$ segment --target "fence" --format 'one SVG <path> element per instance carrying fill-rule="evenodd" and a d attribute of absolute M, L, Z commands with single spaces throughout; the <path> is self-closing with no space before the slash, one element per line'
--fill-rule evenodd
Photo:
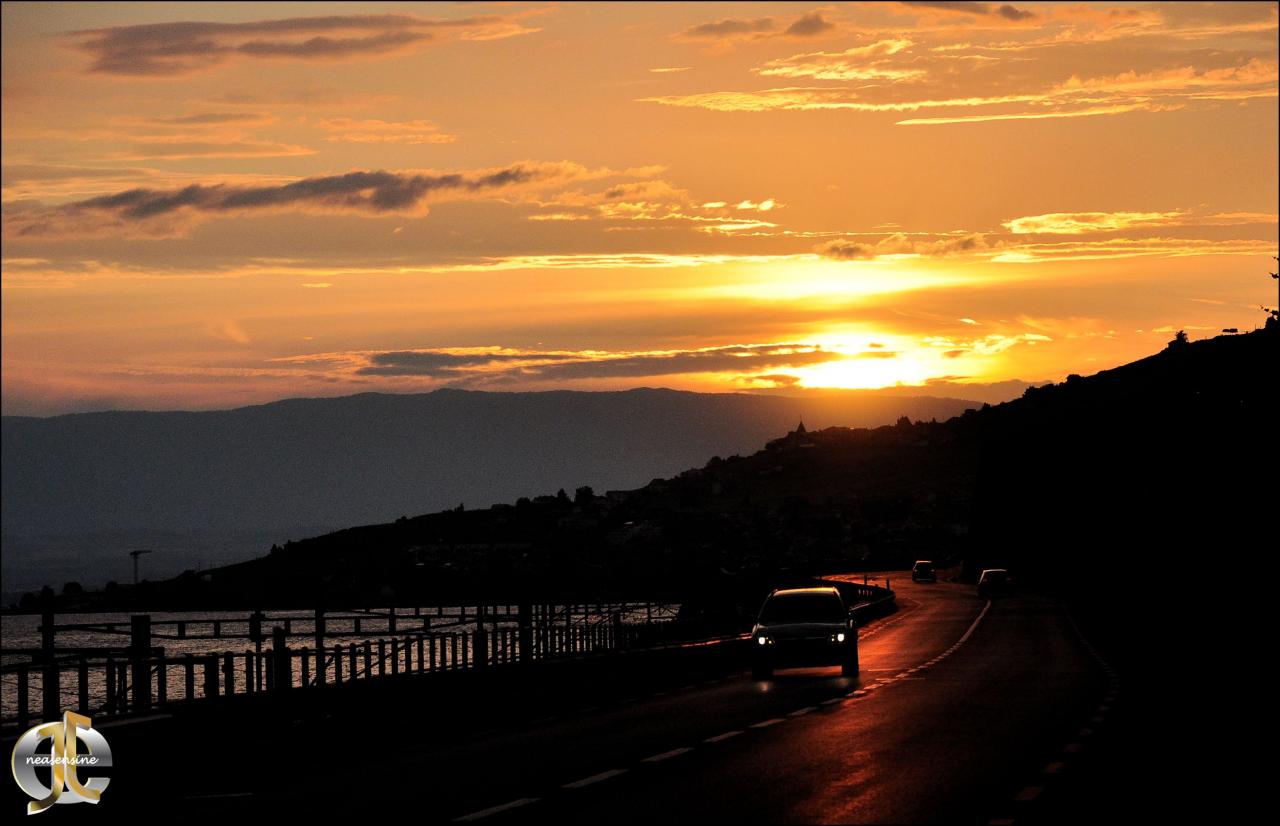
<path fill-rule="evenodd" d="M 42 616 L 40 648 L 5 649 L 6 658 L 25 655 L 29 660 L 1 665 L 6 693 L 0 724 L 26 727 L 35 716 L 54 720 L 68 707 L 96 717 L 148 712 L 154 708 L 293 688 L 330 686 L 373 677 L 481 669 L 546 659 L 578 656 L 651 644 L 668 636 L 677 606 L 649 602 L 556 606 L 480 606 L 401 612 L 394 609 L 274 616 L 256 612 L 242 619 L 153 620 L 150 615 L 134 615 L 127 621 L 56 623 L 51 612 Z M 253 649 L 172 655 L 152 643 L 157 640 L 238 640 L 252 642 Z M 124 647 L 58 648 L 55 641 L 59 631 L 130 636 Z M 290 647 L 290 640 L 302 638 L 312 644 Z"/>
<path fill-rule="evenodd" d="M 52 612 L 42 615 L 40 648 L 4 649 L 5 657 L 27 656 L 27 662 L 7 662 L 0 667 L 6 695 L 0 705 L 0 726 L 25 728 L 35 719 L 56 720 L 64 709 L 75 709 L 95 719 L 147 713 L 156 709 L 301 689 L 318 690 L 373 678 L 514 667 L 524 663 L 637 649 L 678 640 L 677 606 L 649 602 L 560 606 L 537 605 L 440 608 L 403 613 L 394 609 L 326 612 L 268 617 L 259 611 L 242 618 L 155 620 L 148 614 L 133 615 L 126 621 L 56 623 Z M 861 622 L 892 609 L 894 598 L 887 579 L 883 588 L 866 583 L 834 582 Z M 254 648 L 174 654 L 152 644 L 157 640 L 246 640 Z M 129 636 L 127 647 L 58 648 L 55 640 L 59 631 Z M 290 639 L 311 642 L 291 648 Z"/>

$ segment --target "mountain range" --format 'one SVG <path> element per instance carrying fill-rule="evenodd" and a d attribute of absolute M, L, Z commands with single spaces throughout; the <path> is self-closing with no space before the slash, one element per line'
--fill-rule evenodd
<path fill-rule="evenodd" d="M 945 420 L 979 404 L 973 401 L 860 391 L 796 395 L 710 394 L 644 388 L 621 392 L 498 393 L 444 389 L 422 394 L 364 394 L 330 399 L 295 399 L 223 411 L 79 413 L 46 418 L 6 417 L 1 420 L 3 577 L 5 593 L 74 581 L 88 585 L 131 581 L 130 549 L 153 550 L 139 560 L 142 578 L 157 578 L 261 555 L 272 545 L 353 525 L 381 522 L 462 505 L 473 508 L 586 485 L 598 491 L 632 488 L 721 456 L 751 452 L 804 421 L 811 427 L 882 425 L 901 417 Z"/>

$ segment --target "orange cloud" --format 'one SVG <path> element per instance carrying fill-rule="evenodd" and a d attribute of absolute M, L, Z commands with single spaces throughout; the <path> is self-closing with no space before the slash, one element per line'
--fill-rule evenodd
<path fill-rule="evenodd" d="M 884 257 L 905 255 L 931 257 L 942 257 L 984 251 L 988 246 L 983 234 L 973 234 L 931 241 L 912 238 L 902 233 L 897 233 L 874 243 L 841 239 L 825 242 L 814 247 L 814 251 L 822 257 L 838 260 L 869 260 Z"/>
<path fill-rule="evenodd" d="M 400 143 L 412 145 L 454 143 L 457 139 L 457 135 L 440 132 L 438 126 L 428 121 L 418 120 L 395 122 L 377 119 L 358 120 L 349 118 L 335 118 L 322 121 L 320 125 L 325 129 L 334 133 L 328 137 L 327 141 L 365 143 Z"/>
<path fill-rule="evenodd" d="M 902 80 L 916 78 L 926 73 L 923 69 L 894 68 L 885 65 L 885 57 L 894 55 L 910 47 L 912 42 L 905 39 L 886 39 L 864 46 L 851 48 L 841 52 L 816 52 L 772 60 L 753 70 L 760 75 L 793 78 L 809 77 L 821 80 Z"/>
<path fill-rule="evenodd" d="M 1164 212 L 1099 212 L 1053 213 L 1015 218 L 1002 225 L 1014 234 L 1077 234 L 1113 232 L 1136 228 L 1160 226 L 1234 226 L 1277 222 L 1276 214 L 1246 212 L 1197 215 L 1184 210 Z"/>
<path fill-rule="evenodd" d="M 515 16 L 486 15 L 457 19 L 432 19 L 406 13 L 284 18 L 240 23 L 206 22 L 173 22 L 81 30 L 66 35 L 76 49 L 93 59 L 87 70 L 94 73 L 158 77 L 186 74 L 214 67 L 233 59 L 284 59 L 332 61 L 372 58 L 416 50 L 440 36 L 454 32 L 460 39 L 485 40 L 531 33 L 538 30 L 523 26 Z"/>
<path fill-rule="evenodd" d="M 360 171 L 299 179 L 287 183 L 251 185 L 193 184 L 177 190 L 134 189 L 52 207 L 35 206 L 5 210 L 4 237 L 29 239 L 100 236 L 113 234 L 161 236 L 180 234 L 192 223 L 207 217 L 263 211 L 289 211 L 329 214 L 424 214 L 428 199 L 474 197 L 534 185 L 550 185 L 570 180 L 606 177 L 620 174 L 608 169 L 592 169 L 569 162 L 524 162 L 501 168 L 464 172 Z"/>

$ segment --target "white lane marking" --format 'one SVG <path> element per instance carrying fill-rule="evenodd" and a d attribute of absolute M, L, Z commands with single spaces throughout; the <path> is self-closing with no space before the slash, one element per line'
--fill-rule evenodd
<path fill-rule="evenodd" d="M 808 706 L 788 713 L 787 717 L 798 717 L 803 716 L 813 711 L 817 710 L 817 706 Z"/>
<path fill-rule="evenodd" d="M 758 729 L 766 728 L 786 721 L 782 718 L 772 718 L 770 719 L 755 723 L 750 725 L 749 728 Z"/>
<path fill-rule="evenodd" d="M 1043 787 L 1035 786 L 1031 786 L 1023 789 L 1014 797 L 1015 801 L 1023 802 L 1027 802 L 1035 800 L 1043 790 Z"/>
<path fill-rule="evenodd" d="M 989 599 L 983 609 L 964 634 L 954 645 L 952 649 L 958 648 L 966 642 L 990 609 L 992 603 Z"/>
<path fill-rule="evenodd" d="M 655 763 L 660 762 L 682 755 L 693 750 L 688 747 L 681 747 L 645 758 L 640 762 Z"/>
<path fill-rule="evenodd" d="M 625 773 L 629 770 L 626 769 L 613 769 L 586 778 L 563 785 L 562 788 L 569 789 L 575 789 L 580 788 L 607 780 Z"/>
<path fill-rule="evenodd" d="M 454 819 L 454 822 L 466 822 L 478 820 L 496 814 L 526 805 L 537 802 L 540 798 L 523 798 L 475 812 Z"/>
<path fill-rule="evenodd" d="M 1064 751 L 1068 753 L 1078 753 L 1084 749 L 1084 744 L 1076 742 L 1072 742 L 1067 744 L 1064 748 Z"/>
<path fill-rule="evenodd" d="M 1061 762 L 1050 762 L 1043 770 L 1043 774 L 1052 775 L 1060 773 L 1064 767 L 1065 764 Z"/>
<path fill-rule="evenodd" d="M 744 733 L 740 730 L 734 730 L 722 734 L 707 738 L 702 741 L 705 743 L 718 743 Z"/>
<path fill-rule="evenodd" d="M 827 705 L 832 705 L 838 703 L 843 702 L 845 698 L 843 697 L 837 697 L 835 698 L 831 698 L 820 702 L 820 705 L 826 706 Z"/>

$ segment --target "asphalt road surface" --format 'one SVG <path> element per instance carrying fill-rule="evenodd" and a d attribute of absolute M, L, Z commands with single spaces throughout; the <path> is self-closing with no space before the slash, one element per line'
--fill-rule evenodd
<path fill-rule="evenodd" d="M 432 744 L 430 709 L 384 709 L 371 718 L 360 749 L 338 744 L 331 756 L 290 751 L 287 730 L 247 744 L 247 759 L 290 760 L 289 765 L 238 788 L 223 777 L 215 789 L 186 788 L 187 804 L 334 816 L 413 810 L 418 819 L 442 821 L 593 823 L 714 822 L 842 823 L 1008 823 L 1078 821 L 1082 806 L 1100 804 L 1110 765 L 1094 758 L 1106 753 L 1118 707 L 1123 709 L 1122 688 L 1057 601 L 1029 594 L 981 601 L 971 585 L 894 582 L 901 610 L 860 630 L 861 675 L 843 679 L 837 667 L 784 670 L 759 683 L 745 673 L 644 696 L 605 698 L 596 706 L 443 745 Z"/>

